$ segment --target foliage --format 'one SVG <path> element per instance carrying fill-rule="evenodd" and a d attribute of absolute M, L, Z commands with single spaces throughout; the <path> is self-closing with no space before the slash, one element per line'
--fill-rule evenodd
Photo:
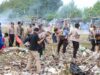
<path fill-rule="evenodd" d="M 71 1 L 68 5 L 64 6 L 62 4 L 62 0 L 11 0 L 3 2 L 0 6 L 0 14 L 5 13 L 9 13 L 9 19 L 19 18 L 26 17 L 33 17 L 31 16 L 46 18 L 48 20 L 52 20 L 54 18 L 74 18 L 78 17 L 82 18 L 81 17 L 85 20 L 89 20 L 92 17 L 96 17 L 100 16 L 100 1 L 97 2 L 93 7 L 87 8 L 84 9 L 84 11 L 83 13 L 80 9 L 79 10 L 76 6 L 74 2 L 75 1 Z"/>
<path fill-rule="evenodd" d="M 50 14 L 57 11 L 60 6 L 62 5 L 62 1 L 60 0 L 11 0 L 7 1 L 1 4 L 0 7 L 0 13 L 4 13 L 3 12 L 10 9 L 11 11 L 12 9 L 12 13 L 8 16 L 11 18 L 18 17 L 27 16 L 25 15 L 30 16 L 46 17 L 49 13 Z"/>
<path fill-rule="evenodd" d="M 83 18 L 86 20 L 87 20 L 93 17 L 100 17 L 100 1 L 98 1 L 93 7 L 89 8 L 85 8 L 84 10 L 84 14 Z"/>
<path fill-rule="evenodd" d="M 75 5 L 73 1 L 71 2 L 66 6 L 63 6 L 59 12 L 59 15 L 61 15 L 61 17 L 66 18 L 66 17 L 70 18 L 81 17 L 82 16 L 81 12 L 82 11 L 78 9 Z"/>
<path fill-rule="evenodd" d="M 54 13 L 49 14 L 47 16 L 47 20 L 50 21 L 56 17 L 56 14 Z"/>

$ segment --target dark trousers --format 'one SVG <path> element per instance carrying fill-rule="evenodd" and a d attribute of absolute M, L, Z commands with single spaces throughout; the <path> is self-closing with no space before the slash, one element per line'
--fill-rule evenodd
<path fill-rule="evenodd" d="M 45 51 L 45 42 L 43 41 L 38 47 L 38 51 L 40 55 L 40 58 L 43 54 L 44 49 Z"/>
<path fill-rule="evenodd" d="M 76 58 L 77 52 L 79 48 L 79 42 L 73 41 L 72 40 L 73 46 L 73 58 Z"/>
<path fill-rule="evenodd" d="M 67 52 L 66 51 L 66 48 L 68 44 L 68 40 L 66 39 L 62 39 L 64 40 L 60 39 L 58 43 L 57 51 L 58 53 L 59 54 L 61 46 L 63 45 L 63 53 Z"/>
<path fill-rule="evenodd" d="M 43 54 L 43 50 L 44 51 L 42 47 L 40 45 L 38 48 L 38 51 L 40 55 L 40 58 Z"/>
<path fill-rule="evenodd" d="M 95 39 L 91 39 L 91 44 L 92 46 L 91 51 L 95 51 Z"/>
<path fill-rule="evenodd" d="M 12 47 L 14 42 L 14 34 L 9 34 L 9 47 Z"/>
<path fill-rule="evenodd" d="M 53 43 L 57 43 L 57 38 L 54 32 L 52 35 L 52 37 Z"/>

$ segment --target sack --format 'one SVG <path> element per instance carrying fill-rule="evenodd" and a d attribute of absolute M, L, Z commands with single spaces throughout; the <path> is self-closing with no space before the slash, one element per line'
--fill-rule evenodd
<path fill-rule="evenodd" d="M 85 75 L 82 71 L 78 66 L 79 65 L 74 64 L 76 63 L 71 63 L 70 66 L 70 71 L 72 74 L 73 75 Z"/>
<path fill-rule="evenodd" d="M 0 49 L 4 46 L 4 42 L 2 37 L 0 37 Z"/>
<path fill-rule="evenodd" d="M 20 44 L 22 44 L 23 43 L 21 39 L 16 35 L 16 42 Z"/>

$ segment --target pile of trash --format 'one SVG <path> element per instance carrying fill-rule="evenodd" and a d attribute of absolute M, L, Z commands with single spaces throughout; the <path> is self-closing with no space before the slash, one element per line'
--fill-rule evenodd
<path fill-rule="evenodd" d="M 2 53 L 0 61 L 1 66 L 0 67 L 0 75 L 36 75 L 36 68 L 34 64 L 34 63 L 33 61 L 32 71 L 31 73 L 27 72 L 24 71 L 25 68 L 27 63 L 28 54 L 28 50 L 24 48 L 20 48 L 14 47 L 13 48 L 9 48 L 4 50 L 4 53 Z M 40 58 L 42 67 L 41 72 L 39 75 L 48 75 L 46 74 L 51 75 L 61 75 L 62 72 L 66 70 L 66 68 L 65 64 L 66 62 L 64 64 L 64 60 L 60 58 L 60 60 L 58 56 L 57 57 L 53 55 L 49 56 L 45 55 Z"/>
<path fill-rule="evenodd" d="M 72 48 L 68 48 L 66 53 L 64 54 L 60 53 L 60 55 L 58 55 L 55 53 L 53 53 L 49 55 L 45 53 L 40 59 L 41 61 L 42 68 L 40 74 L 36 74 L 36 68 L 34 64 L 34 61 L 33 63 L 32 70 L 31 68 L 31 73 L 24 71 L 25 66 L 26 67 L 28 55 L 28 51 L 27 48 L 20 48 L 16 47 L 5 49 L 3 54 L 1 55 L 0 60 L 0 75 L 72 75 L 74 70 L 74 73 L 77 69 L 74 65 L 72 68 L 71 64 L 72 62 L 76 64 L 79 69 L 81 69 L 82 72 L 87 75 L 93 75 L 91 74 L 96 75 L 100 72 L 100 67 L 98 67 L 97 62 L 98 59 L 100 55 L 100 53 L 93 52 L 88 49 L 87 49 L 83 47 L 81 45 L 77 55 L 77 60 L 74 61 L 72 57 L 73 52 Z M 51 52 L 53 52 L 52 50 Z M 81 73 L 80 75 L 82 75 Z"/>

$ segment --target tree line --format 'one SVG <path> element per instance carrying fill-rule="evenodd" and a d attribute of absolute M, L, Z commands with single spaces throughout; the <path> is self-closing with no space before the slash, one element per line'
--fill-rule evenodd
<path fill-rule="evenodd" d="M 63 7 L 63 3 L 62 0 L 11 0 L 3 2 L 0 6 L 0 14 L 6 12 L 6 13 L 10 11 L 8 10 L 13 11 L 9 14 L 8 18 L 9 16 L 9 19 L 18 18 L 25 17 L 30 18 L 34 16 L 37 17 L 42 17 L 47 19 L 48 20 L 52 20 L 54 18 L 74 18 L 79 17 L 85 19 L 83 20 L 87 20 L 91 18 L 92 17 L 96 17 L 100 16 L 100 1 L 97 2 L 94 6 L 89 8 L 85 8 L 84 11 L 81 10 L 77 8 L 77 7 L 72 0 L 68 5 L 64 6 Z"/>

